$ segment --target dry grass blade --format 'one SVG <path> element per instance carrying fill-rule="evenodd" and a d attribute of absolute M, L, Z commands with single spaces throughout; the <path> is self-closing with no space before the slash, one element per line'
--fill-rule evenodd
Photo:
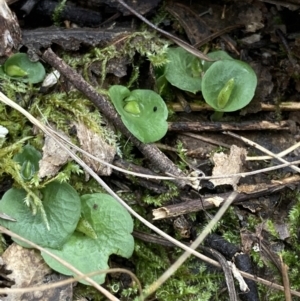
<path fill-rule="evenodd" d="M 279 256 L 280 260 L 282 276 L 284 286 L 285 300 L 286 301 L 292 301 L 292 298 L 290 289 L 290 285 L 288 273 L 288 269 L 287 265 L 283 262 L 282 256 Z"/>
<path fill-rule="evenodd" d="M 283 157 L 300 147 L 300 142 L 297 142 L 297 143 L 293 145 L 285 150 L 277 154 L 278 157 Z M 274 158 L 271 156 L 258 156 L 256 157 L 247 157 L 248 162 L 249 161 L 260 160 L 266 160 Z"/>
<path fill-rule="evenodd" d="M 214 61 L 203 53 L 191 45 L 182 40 L 175 36 L 159 28 L 153 24 L 136 11 L 129 6 L 122 0 L 118 0 L 119 3 L 126 8 L 133 14 L 136 16 L 145 23 L 166 37 L 170 39 L 179 46 L 180 46 L 189 52 L 197 57 L 206 61 Z"/>
<path fill-rule="evenodd" d="M 234 137 L 240 140 L 241 140 L 249 145 L 254 147 L 259 150 L 275 158 L 284 163 L 288 163 L 289 162 L 283 159 L 278 155 L 270 151 L 256 143 L 252 141 L 251 140 L 233 133 L 231 132 L 225 132 L 223 133 L 233 137 Z M 297 172 L 300 172 L 300 168 L 294 165 L 291 165 L 290 167 Z"/>
<path fill-rule="evenodd" d="M 59 138 L 64 141 L 64 143 L 79 152 L 89 157 L 98 162 L 102 163 L 102 164 L 110 167 L 115 170 L 131 175 L 143 178 L 149 178 L 159 180 L 173 180 L 177 179 L 190 180 L 196 178 L 191 176 L 183 177 L 175 177 L 171 175 L 169 176 L 156 176 L 145 174 L 138 173 L 118 167 L 92 155 L 85 151 L 80 148 L 64 138 L 63 136 Z M 205 179 L 205 180 L 225 178 L 239 176 L 243 177 L 250 176 L 261 173 L 275 170 L 279 169 L 295 164 L 299 164 L 300 160 L 296 161 L 290 162 L 258 170 L 250 172 L 240 173 L 228 175 L 225 175 L 197 177 L 199 179 Z M 48 130 L 52 132 L 55 136 L 56 135 L 55 131 L 48 126 Z"/>

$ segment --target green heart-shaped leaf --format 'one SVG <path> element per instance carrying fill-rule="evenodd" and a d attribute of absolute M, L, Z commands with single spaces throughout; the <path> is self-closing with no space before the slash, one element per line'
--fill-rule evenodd
<path fill-rule="evenodd" d="M 247 63 L 237 60 L 221 60 L 212 64 L 205 74 L 202 79 L 202 93 L 206 102 L 217 111 L 224 112 L 230 112 L 238 110 L 249 104 L 254 95 L 257 84 L 257 78 L 255 72 Z"/>
<path fill-rule="evenodd" d="M 0 69 L 0 75 L 1 77 L 13 79 L 25 82 L 33 83 L 34 84 L 43 81 L 45 74 L 45 70 L 43 66 L 40 62 L 31 62 L 28 57 L 26 53 L 16 53 L 7 59 L 4 64 Z"/>
<path fill-rule="evenodd" d="M 0 224 L 21 236 L 43 247 L 61 248 L 75 230 L 80 216 L 81 206 L 80 199 L 76 191 L 69 185 L 65 183 L 52 182 L 41 190 L 43 205 L 49 222 L 50 230 L 48 230 L 40 211 L 34 216 L 31 210 L 24 202 L 26 195 L 25 190 L 13 188 L 8 190 L 3 196 L 0 203 L 0 211 L 14 218 L 16 222 L 0 219 Z M 19 244 L 26 247 L 30 246 L 13 238 Z"/>
<path fill-rule="evenodd" d="M 166 120 L 168 116 L 168 111 L 164 101 L 156 92 L 149 90 L 134 90 L 130 92 L 125 86 L 114 85 L 109 90 L 109 94 L 114 105 L 117 111 L 121 116 L 122 121 L 129 131 L 137 138 L 144 143 L 150 143 L 161 139 L 166 134 L 168 127 Z"/>
<path fill-rule="evenodd" d="M 82 216 L 91 226 L 94 232 L 94 237 L 90 237 L 90 233 L 86 234 L 75 232 L 61 250 L 57 250 L 49 249 L 52 253 L 67 261 L 83 273 L 87 273 L 108 268 L 108 259 L 111 254 L 116 254 L 123 257 L 128 258 L 132 255 L 134 247 L 134 241 L 131 233 L 133 230 L 133 222 L 131 217 L 127 210 L 112 197 L 106 194 L 97 193 L 81 196 L 82 206 Z M 48 265 L 53 269 L 65 275 L 74 275 L 69 269 L 63 266 L 49 255 L 42 253 L 42 255 Z M 106 275 L 102 274 L 91 278 L 99 283 L 103 283 Z M 85 280 L 80 280 L 80 282 L 87 284 Z"/>

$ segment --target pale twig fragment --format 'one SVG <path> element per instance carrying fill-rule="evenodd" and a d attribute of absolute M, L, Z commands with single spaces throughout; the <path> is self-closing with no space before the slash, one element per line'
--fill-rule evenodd
<path fill-rule="evenodd" d="M 229 261 L 228 260 L 228 264 L 231 268 L 233 275 L 238 282 L 239 284 L 240 290 L 243 292 L 249 292 L 249 288 L 245 281 L 240 272 L 236 267 L 235 264 Z"/>

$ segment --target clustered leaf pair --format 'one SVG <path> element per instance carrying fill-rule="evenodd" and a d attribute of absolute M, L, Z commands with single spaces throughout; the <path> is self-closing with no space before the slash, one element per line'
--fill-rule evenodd
<path fill-rule="evenodd" d="M 180 89 L 194 93 L 201 91 L 204 99 L 216 112 L 230 112 L 238 110 L 248 105 L 254 95 L 257 84 L 257 78 L 255 72 L 249 64 L 232 58 L 225 51 L 216 51 L 207 54 L 215 62 L 202 61 L 181 48 L 170 48 L 168 52 L 169 62 L 165 68 L 164 76 L 168 82 Z"/>
<path fill-rule="evenodd" d="M 251 66 L 244 62 L 231 58 L 225 51 L 217 51 L 209 53 L 208 56 L 215 61 L 212 62 L 202 61 L 182 48 L 168 48 L 168 62 L 165 66 L 156 69 L 156 82 L 158 93 L 163 94 L 170 84 L 182 90 L 194 93 L 201 91 L 204 99 L 216 112 L 212 117 L 213 121 L 221 118 L 224 112 L 230 112 L 238 110 L 246 106 L 253 98 L 257 83 L 257 77 Z M 148 143 L 156 141 L 162 138 L 167 133 L 167 108 L 162 98 L 156 92 L 149 90 L 135 90 L 131 92 L 125 87 L 121 86 L 112 86 L 108 92 L 116 109 L 120 115 L 125 125 L 133 135 L 144 143 Z"/>

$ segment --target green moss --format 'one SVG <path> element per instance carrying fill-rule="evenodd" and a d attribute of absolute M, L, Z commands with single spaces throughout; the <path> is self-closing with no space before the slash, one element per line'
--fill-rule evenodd
<path fill-rule="evenodd" d="M 179 194 L 179 192 L 178 188 L 174 183 L 170 182 L 164 181 L 164 183 L 168 188 L 168 192 L 157 195 L 157 194 L 150 195 L 150 194 L 145 193 L 142 199 L 143 202 L 149 205 L 153 205 L 158 207 L 161 206 L 168 201 L 172 200 L 171 199 Z"/>
<path fill-rule="evenodd" d="M 155 296 L 156 300 L 160 301 L 189 300 L 195 300 L 200 301 L 211 300 L 212 296 L 215 296 L 219 288 L 220 282 L 224 277 L 218 274 L 208 272 L 206 266 L 200 261 L 192 258 L 182 265 L 178 270 L 171 278 L 156 291 Z M 136 260 L 136 272 L 137 276 L 141 281 L 144 287 L 148 287 L 152 283 L 170 266 L 172 261 L 176 259 L 180 255 L 181 251 L 167 248 L 155 245 L 147 245 L 137 240 L 134 255 L 134 260 Z M 218 300 L 218 298 L 214 298 L 214 300 Z"/>
<path fill-rule="evenodd" d="M 60 25 L 61 21 L 61 16 L 62 12 L 64 9 L 66 5 L 67 0 L 61 0 L 57 6 L 56 7 L 53 14 L 52 18 L 54 22 L 55 25 L 58 26 Z"/>

